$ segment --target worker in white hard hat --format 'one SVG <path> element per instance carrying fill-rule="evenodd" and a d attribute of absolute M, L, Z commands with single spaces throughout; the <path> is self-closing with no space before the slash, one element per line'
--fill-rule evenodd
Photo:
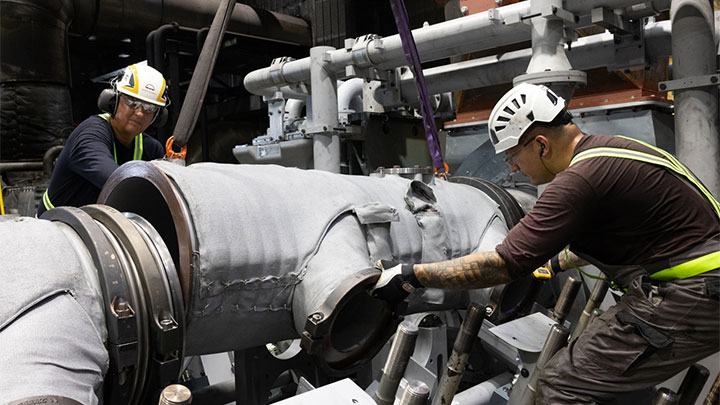
<path fill-rule="evenodd" d="M 166 83 L 162 74 L 150 66 L 144 65 L 130 65 L 122 70 L 118 76 L 111 81 L 111 88 L 103 90 L 98 99 L 98 106 L 103 113 L 91 116 L 78 125 L 70 135 L 56 162 L 48 188 L 43 195 L 37 211 L 38 218 L 44 212 L 57 206 L 80 206 L 95 203 L 104 184 L 118 166 L 130 160 L 151 160 L 163 157 L 166 153 L 159 141 L 143 133 L 151 126 L 162 126 L 166 120 L 169 102 Z"/>
<path fill-rule="evenodd" d="M 377 267 L 383 271 L 373 291 L 374 295 L 392 301 L 403 300 L 412 289 L 424 287 L 466 289 L 489 287 L 527 276 L 544 264 L 555 272 L 590 263 L 598 267 L 623 295 L 618 302 L 590 323 L 578 338 L 555 354 L 541 374 L 537 386 L 536 404 L 584 404 L 611 402 L 618 393 L 641 390 L 662 382 L 720 349 L 720 204 L 698 179 L 670 153 L 640 141 L 620 136 L 586 135 L 572 122 L 563 99 L 543 85 L 520 84 L 509 91 L 494 107 L 489 120 L 489 137 L 497 153 L 504 153 L 511 170 L 523 172 L 535 184 L 548 183 L 535 205 L 494 250 L 430 264 L 400 264 L 391 260 L 378 262 Z"/>

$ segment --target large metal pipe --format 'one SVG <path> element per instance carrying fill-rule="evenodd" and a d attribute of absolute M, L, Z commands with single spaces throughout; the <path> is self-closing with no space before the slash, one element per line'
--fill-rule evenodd
<path fill-rule="evenodd" d="M 608 291 L 610 285 L 608 281 L 604 279 L 597 279 L 584 309 L 573 331 L 571 340 L 574 341 L 581 335 L 589 323 L 595 309 L 599 307 Z"/>
<path fill-rule="evenodd" d="M 313 161 L 315 169 L 336 173 L 340 173 L 340 136 L 336 129 L 338 125 L 338 107 L 337 82 L 334 76 L 328 69 L 328 63 L 324 56 L 328 52 L 330 52 L 336 48 L 322 46 L 310 48 L 311 66 L 311 83 L 312 91 L 307 115 L 309 119 L 307 132 L 313 135 Z"/>
<path fill-rule="evenodd" d="M 375 177 L 345 176 L 318 171 L 305 171 L 274 166 L 196 164 L 186 167 L 158 161 L 153 163 L 133 162 L 124 165 L 113 174 L 102 191 L 99 201 L 123 211 L 135 212 L 149 220 L 163 237 L 179 271 L 188 313 L 186 348 L 188 354 L 212 353 L 254 347 L 272 341 L 302 337 L 307 351 L 326 359 L 331 367 L 346 368 L 358 364 L 383 344 L 394 323 L 386 304 L 367 295 L 365 289 L 373 285 L 378 273 L 371 269 L 375 260 L 390 256 L 400 261 L 415 262 L 454 257 L 490 246 L 502 239 L 507 231 L 493 202 L 479 190 L 442 181 L 430 186 L 396 176 Z M 414 196 L 420 191 L 438 202 L 416 200 Z M 368 245 L 366 226 L 376 239 Z M 428 215 L 436 217 L 437 221 L 428 222 Z"/>
<path fill-rule="evenodd" d="M 432 405 L 440 405 L 451 404 L 456 393 L 464 371 L 465 365 L 470 355 L 470 352 L 478 334 L 480 328 L 485 317 L 485 309 L 476 304 L 472 304 L 467 310 L 465 318 L 462 323 L 457 337 L 454 343 L 452 352 L 447 362 L 447 366 L 442 375 L 432 401 Z"/>
<path fill-rule="evenodd" d="M 71 33 L 81 35 L 88 35 L 92 33 L 102 33 L 116 35 L 124 35 L 141 32 L 149 32 L 164 24 L 175 22 L 186 28 L 201 28 L 209 26 L 222 0 L 105 0 L 98 2 L 87 0 L 65 0 L 73 2 L 77 18 L 73 22 Z M 237 4 L 232 13 L 227 31 L 236 34 L 245 35 L 305 46 L 309 46 L 312 41 L 308 24 L 300 18 L 260 9 L 243 4 Z"/>
<path fill-rule="evenodd" d="M 674 92 L 675 130 L 677 155 L 705 185 L 714 196 L 720 195 L 720 137 L 718 131 L 718 84 L 708 82 L 705 87 L 679 89 Z M 717 63 L 714 21 L 712 5 L 706 0 L 673 0 L 671 9 L 672 23 L 673 79 L 678 80 L 693 78 L 697 79 L 717 73 Z"/>
<path fill-rule="evenodd" d="M 377 389 L 372 399 L 379 405 L 391 405 L 394 403 L 398 387 L 407 367 L 409 360 L 412 355 L 419 330 L 416 325 L 408 321 L 404 321 L 399 325 L 392 344 L 383 370 L 381 379 Z"/>
<path fill-rule="evenodd" d="M 426 62 L 457 55 L 470 53 L 522 42 L 530 39 L 530 30 L 519 20 L 530 15 L 530 1 L 525 1 L 416 29 L 412 31 L 421 61 Z M 370 40 L 357 49 L 349 48 L 341 49 L 328 53 L 327 57 L 331 72 L 344 72 L 347 66 L 355 66 L 361 68 L 376 68 L 380 70 L 392 69 L 406 64 L 399 35 L 393 35 L 385 38 Z M 252 93 L 267 96 L 271 95 L 276 88 L 300 82 L 307 82 L 310 77 L 310 57 L 287 62 L 279 66 L 272 66 L 251 72 L 244 79 L 245 88 Z M 595 0 L 579 2 L 568 1 L 566 6 L 573 12 L 586 14 L 596 7 L 626 8 L 646 4 L 648 1 L 634 0 Z M 508 21 L 517 20 L 518 24 L 505 24 L 503 20 Z M 655 2 L 664 4 L 665 0 Z"/>
<path fill-rule="evenodd" d="M 529 405 L 533 404 L 535 399 L 537 382 L 547 363 L 556 353 L 568 343 L 569 331 L 565 326 L 556 324 L 551 328 L 546 341 L 541 351 L 525 390 L 523 393 L 518 405 Z"/>
<path fill-rule="evenodd" d="M 572 307 L 582 283 L 581 281 L 570 276 L 566 281 L 554 308 L 552 319 L 562 326 Z"/>
<path fill-rule="evenodd" d="M 457 91 L 491 86 L 512 82 L 514 78 L 525 72 L 532 55 L 530 48 L 426 69 L 424 73 L 429 94 L 439 94 L 450 91 Z M 614 35 L 609 32 L 591 36 L 583 37 L 572 43 L 572 47 L 566 49 L 566 54 L 572 67 L 577 70 L 588 70 L 607 66 L 617 58 Z M 647 57 L 651 59 L 671 55 L 671 25 L 670 20 L 645 24 L 644 37 Z M 401 80 L 399 85 L 403 104 L 411 103 L 418 98 L 413 78 Z M 720 36 L 720 27 L 716 27 L 716 32 Z"/>

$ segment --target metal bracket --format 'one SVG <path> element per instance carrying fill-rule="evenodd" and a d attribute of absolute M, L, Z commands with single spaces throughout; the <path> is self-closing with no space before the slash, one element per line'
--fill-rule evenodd
<path fill-rule="evenodd" d="M 606 29 L 613 34 L 626 34 L 637 35 L 639 34 L 640 26 L 638 22 L 631 22 L 627 17 L 618 15 L 608 8 L 602 7 L 592 9 L 591 14 L 591 23 L 597 25 Z"/>
<path fill-rule="evenodd" d="M 548 6 L 541 9 L 541 16 L 548 19 L 559 19 L 569 24 L 574 24 L 579 21 L 579 17 L 572 13 L 564 9 L 553 6 Z"/>
<path fill-rule="evenodd" d="M 699 76 L 686 78 L 660 82 L 658 85 L 658 89 L 663 92 L 670 91 L 682 90 L 720 85 L 720 74 L 711 74 L 713 75 Z"/>
<path fill-rule="evenodd" d="M 284 77 L 282 73 L 282 69 L 285 63 L 296 60 L 295 58 L 289 57 L 280 57 L 272 60 L 270 67 L 269 66 L 270 72 L 270 78 L 274 84 L 281 84 L 285 82 Z"/>

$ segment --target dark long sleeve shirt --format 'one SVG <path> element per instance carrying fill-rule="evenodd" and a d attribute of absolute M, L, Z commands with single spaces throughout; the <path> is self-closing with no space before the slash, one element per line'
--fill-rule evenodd
<path fill-rule="evenodd" d="M 112 173 L 122 164 L 133 159 L 135 146 L 135 141 L 129 149 L 116 140 L 111 126 L 108 121 L 99 116 L 91 116 L 85 120 L 71 133 L 65 146 L 58 158 L 52 174 L 47 193 L 51 203 L 55 206 L 80 206 L 95 203 L 103 186 Z M 164 150 L 159 141 L 143 133 L 142 140 L 143 147 L 142 154 L 142 160 L 153 160 L 164 156 Z M 42 200 L 38 205 L 37 216 L 47 211 Z"/>

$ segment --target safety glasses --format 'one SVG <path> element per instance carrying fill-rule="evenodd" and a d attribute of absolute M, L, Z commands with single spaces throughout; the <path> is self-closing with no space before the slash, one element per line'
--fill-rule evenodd
<path fill-rule="evenodd" d="M 516 157 L 523 149 L 535 140 L 537 136 L 535 136 L 527 141 L 521 148 L 516 151 L 512 153 L 506 154 L 505 159 L 504 157 L 505 162 L 509 165 L 513 164 Z"/>
<path fill-rule="evenodd" d="M 148 113 L 154 113 L 160 109 L 158 105 L 142 102 L 136 99 L 124 95 L 120 98 L 122 98 L 126 104 L 128 106 L 134 110 L 142 106 L 143 112 Z"/>

